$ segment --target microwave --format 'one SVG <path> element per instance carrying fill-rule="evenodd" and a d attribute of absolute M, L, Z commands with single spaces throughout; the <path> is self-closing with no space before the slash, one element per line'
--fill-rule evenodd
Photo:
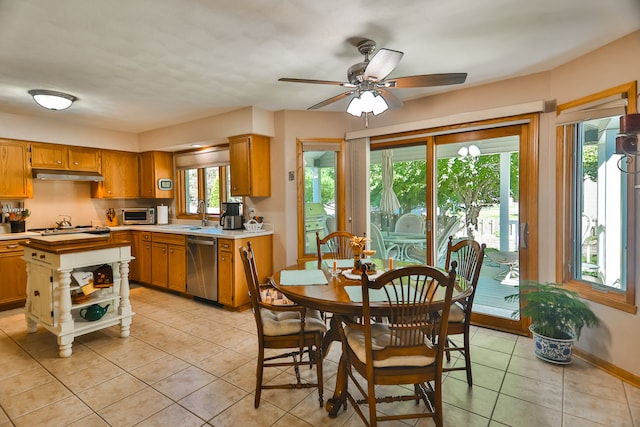
<path fill-rule="evenodd" d="M 156 220 L 155 215 L 155 207 L 150 207 L 146 208 L 122 208 L 122 225 L 134 225 L 155 224 Z"/>

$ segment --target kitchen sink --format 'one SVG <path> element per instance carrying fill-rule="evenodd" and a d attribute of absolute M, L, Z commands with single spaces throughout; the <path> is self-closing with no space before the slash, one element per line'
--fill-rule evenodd
<path fill-rule="evenodd" d="M 172 229 L 200 229 L 200 227 L 195 226 L 191 225 L 177 224 L 173 224 L 169 225 L 166 225 L 158 226 L 159 228 Z"/>
<path fill-rule="evenodd" d="M 168 225 L 163 225 L 158 227 L 160 228 L 178 230 L 193 231 L 201 233 L 215 234 L 219 234 L 223 230 L 219 227 L 211 226 L 204 226 L 206 227 L 199 226 L 179 224 L 172 224 Z"/>

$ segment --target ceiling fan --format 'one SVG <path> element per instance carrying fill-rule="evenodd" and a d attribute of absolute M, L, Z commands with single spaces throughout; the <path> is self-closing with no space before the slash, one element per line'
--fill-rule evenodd
<path fill-rule="evenodd" d="M 318 84 L 336 85 L 351 89 L 345 92 L 322 101 L 308 108 L 308 110 L 315 110 L 349 97 L 352 99 L 346 112 L 360 117 L 364 112 L 366 121 L 368 113 L 379 114 L 384 111 L 390 106 L 395 107 L 401 107 L 403 102 L 388 89 L 395 88 L 406 88 L 429 87 L 464 83 L 468 73 L 456 73 L 430 74 L 401 77 L 386 79 L 396 67 L 403 56 L 403 52 L 384 48 L 379 49 L 376 54 L 369 58 L 376 48 L 376 44 L 373 40 L 365 39 L 356 44 L 358 51 L 365 56 L 364 61 L 353 65 L 347 71 L 348 82 L 291 78 L 281 78 L 277 81 Z"/>

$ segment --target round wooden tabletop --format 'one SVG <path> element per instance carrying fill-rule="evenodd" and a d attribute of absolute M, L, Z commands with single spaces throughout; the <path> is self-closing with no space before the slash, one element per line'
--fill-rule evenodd
<path fill-rule="evenodd" d="M 281 285 L 280 278 L 282 270 L 275 273 L 270 279 L 272 285 L 293 302 L 311 308 L 327 312 L 345 315 L 360 315 L 362 311 L 362 301 L 353 301 L 345 288 L 350 286 L 361 287 L 361 281 L 348 278 L 341 274 L 332 277 L 330 269 L 323 267 L 323 271 L 328 283 L 323 285 Z M 453 292 L 452 301 L 456 301 L 467 297 L 471 292 L 470 286 L 461 286 L 457 284 Z M 287 266 L 284 270 L 315 270 L 319 266 L 316 261 Z M 433 301 L 433 307 L 437 310 L 437 301 Z M 375 305 L 372 301 L 371 305 L 372 311 L 375 311 Z M 388 309 L 387 305 L 381 305 L 380 309 Z"/>

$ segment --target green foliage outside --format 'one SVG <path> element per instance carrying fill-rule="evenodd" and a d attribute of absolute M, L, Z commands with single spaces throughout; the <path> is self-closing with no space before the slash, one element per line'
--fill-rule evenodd
<path fill-rule="evenodd" d="M 414 160 L 416 161 L 398 162 L 393 162 L 393 168 L 394 172 L 393 189 L 397 196 L 400 203 L 400 215 L 411 212 L 414 208 L 426 207 L 426 161 L 422 160 Z M 380 206 L 383 185 L 382 182 L 382 164 L 372 164 L 370 168 L 370 203 L 372 207 L 376 207 Z"/>
<path fill-rule="evenodd" d="M 594 144 L 590 145 L 583 146 L 583 176 L 585 180 L 589 179 L 594 182 L 597 182 L 598 168 L 598 146 Z"/>
<path fill-rule="evenodd" d="M 473 237 L 478 224 L 479 215 L 483 207 L 497 205 L 500 201 L 500 154 L 493 154 L 476 157 L 456 157 L 439 159 L 437 164 L 438 172 L 438 182 L 437 201 L 440 212 L 438 218 L 439 223 L 449 223 L 453 219 L 464 216 L 467 235 Z M 510 196 L 517 201 L 519 196 L 519 153 L 511 153 L 510 158 Z"/>
<path fill-rule="evenodd" d="M 336 180 L 334 168 L 320 168 L 318 170 L 320 182 L 320 200 L 319 202 L 325 205 L 335 202 L 336 195 L 335 192 L 335 186 Z M 305 176 L 304 184 L 305 186 L 304 193 L 305 203 L 310 203 L 314 202 L 313 195 L 314 169 L 306 167 L 304 172 Z"/>
<path fill-rule="evenodd" d="M 209 193 L 208 207 L 217 207 L 221 206 L 220 201 L 220 181 L 219 177 L 218 168 L 205 168 L 206 178 L 206 182 L 208 187 Z"/>

